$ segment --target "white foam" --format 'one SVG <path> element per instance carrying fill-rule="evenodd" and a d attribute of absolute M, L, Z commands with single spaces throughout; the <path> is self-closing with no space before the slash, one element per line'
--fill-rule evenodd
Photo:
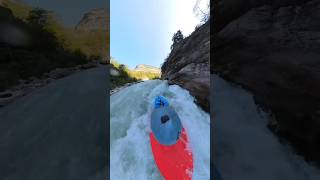
<path fill-rule="evenodd" d="M 320 175 L 319 170 L 308 164 L 300 157 L 294 154 L 292 150 L 285 145 L 281 144 L 278 139 L 267 127 L 268 121 L 270 121 L 270 116 L 266 113 L 259 109 L 255 103 L 252 95 L 246 91 L 225 81 L 214 74 L 213 79 L 213 108 L 215 116 L 213 123 L 214 145 L 215 154 L 213 156 L 218 170 L 222 175 L 224 180 L 258 180 L 281 180 L 285 179 L 292 180 L 320 180 Z"/>

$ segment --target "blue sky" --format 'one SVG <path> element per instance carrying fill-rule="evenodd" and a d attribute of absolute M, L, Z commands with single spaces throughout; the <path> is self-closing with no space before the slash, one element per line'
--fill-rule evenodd
<path fill-rule="evenodd" d="M 34 7 L 40 7 L 49 10 L 51 10 L 58 14 L 59 17 L 65 25 L 70 26 L 74 26 L 80 21 L 84 14 L 88 12 L 93 9 L 102 8 L 107 8 L 109 5 L 109 0 L 20 0 L 20 1 L 25 3 Z"/>
<path fill-rule="evenodd" d="M 110 5 L 110 40 L 111 56 L 119 62 L 127 65 L 131 68 L 133 68 L 138 64 L 146 64 L 158 67 L 163 63 L 164 59 L 168 56 L 172 42 L 171 40 L 174 33 L 179 29 L 181 29 L 184 35 L 189 35 L 200 21 L 193 12 L 193 7 L 197 0 L 111 0 Z"/>

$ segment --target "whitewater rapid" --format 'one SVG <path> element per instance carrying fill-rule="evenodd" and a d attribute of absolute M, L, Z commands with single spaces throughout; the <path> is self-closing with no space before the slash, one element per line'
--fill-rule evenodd
<path fill-rule="evenodd" d="M 214 74 L 210 82 L 213 84 L 212 98 L 214 119 L 213 123 L 214 151 L 213 158 L 217 168 L 223 177 L 223 180 L 320 180 L 320 171 L 304 161 L 301 157 L 294 154 L 292 149 L 285 145 L 280 143 L 278 139 L 267 127 L 268 122 L 271 120 L 271 116 L 257 107 L 251 94 L 241 88 L 231 84 Z"/>
<path fill-rule="evenodd" d="M 150 117 L 153 101 L 157 95 L 162 95 L 168 98 L 170 104 L 177 112 L 182 122 L 183 127 L 186 129 L 189 139 L 191 148 L 194 156 L 194 169 L 193 180 L 204 180 L 210 178 L 210 118 L 209 114 L 205 112 L 194 103 L 194 99 L 187 91 L 176 85 L 168 86 L 167 81 L 155 80 L 151 80 L 130 86 L 112 95 L 110 101 L 110 116 L 110 176 L 112 180 L 120 179 L 125 180 L 137 179 L 142 180 L 154 180 L 163 179 L 157 168 L 153 158 L 149 140 L 150 124 Z"/>

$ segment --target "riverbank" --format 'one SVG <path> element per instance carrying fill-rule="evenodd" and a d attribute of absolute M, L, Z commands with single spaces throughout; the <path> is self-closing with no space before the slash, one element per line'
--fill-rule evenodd
<path fill-rule="evenodd" d="M 121 86 L 119 86 L 115 88 L 110 90 L 110 95 L 112 95 L 118 92 L 123 89 L 133 85 L 136 84 L 143 82 L 144 81 L 137 81 L 135 82 L 127 83 Z"/>
<path fill-rule="evenodd" d="M 45 86 L 52 82 L 75 73 L 88 69 L 100 66 L 104 66 L 99 62 L 101 61 L 92 61 L 85 64 L 74 66 L 76 67 L 64 68 L 57 68 L 47 73 L 43 74 L 40 78 L 32 77 L 26 80 L 20 80 L 20 83 L 17 85 L 4 91 L 0 92 L 0 108 L 5 106 L 19 98 L 27 95 L 35 90 Z"/>

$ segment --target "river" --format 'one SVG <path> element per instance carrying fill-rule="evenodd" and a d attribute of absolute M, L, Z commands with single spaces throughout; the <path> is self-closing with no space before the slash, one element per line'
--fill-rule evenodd
<path fill-rule="evenodd" d="M 253 95 L 240 87 L 232 84 L 213 74 L 212 80 L 213 86 L 212 94 L 214 115 L 213 133 L 214 137 L 214 153 L 213 158 L 218 169 L 222 175 L 224 180 L 277 180 L 320 180 L 320 170 L 304 161 L 302 157 L 296 155 L 292 149 L 288 145 L 281 143 L 277 137 L 267 128 L 267 124 L 272 120 L 271 114 L 265 112 L 255 104 Z"/>
<path fill-rule="evenodd" d="M 162 95 L 168 98 L 170 105 L 176 110 L 189 137 L 190 144 L 194 157 L 194 169 L 193 180 L 209 179 L 210 175 L 210 118 L 209 114 L 205 112 L 194 103 L 194 99 L 187 91 L 176 85 L 169 86 L 166 81 L 156 80 L 150 80 L 127 87 L 112 95 L 110 99 L 110 118 L 110 173 L 111 179 L 117 179 L 130 180 L 128 179 L 150 180 L 163 179 L 160 174 L 153 159 L 149 138 L 150 126 L 150 115 L 154 98 L 158 95 Z"/>

